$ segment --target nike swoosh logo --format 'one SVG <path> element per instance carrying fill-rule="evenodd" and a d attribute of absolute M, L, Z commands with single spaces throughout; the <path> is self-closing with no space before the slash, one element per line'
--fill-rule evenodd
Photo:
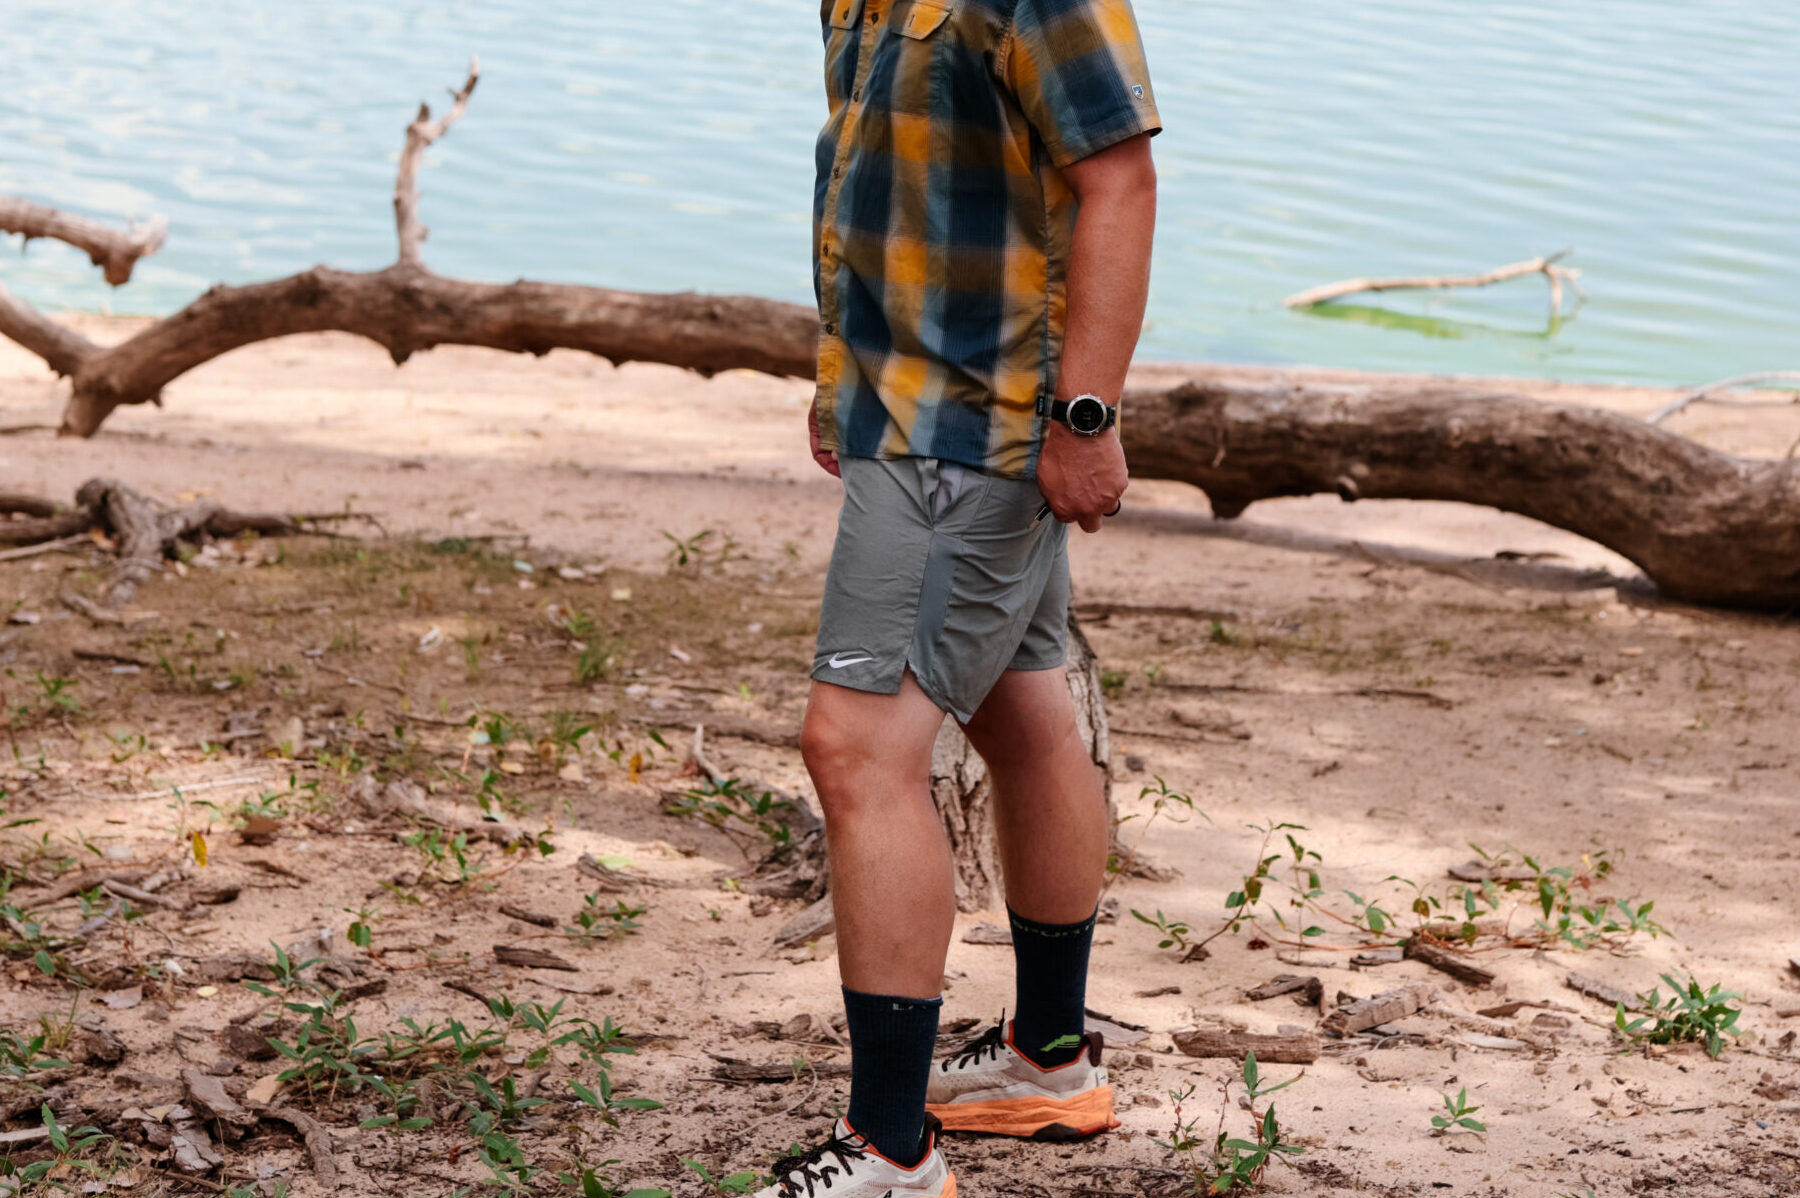
<path fill-rule="evenodd" d="M 835 654 L 825 663 L 832 669 L 840 669 L 850 666 L 874 660 L 871 655 L 845 657 L 841 654 Z"/>

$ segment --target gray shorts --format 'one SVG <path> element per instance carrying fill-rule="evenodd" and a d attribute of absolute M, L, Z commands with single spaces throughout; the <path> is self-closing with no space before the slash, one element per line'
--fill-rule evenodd
<path fill-rule="evenodd" d="M 1033 522 L 1044 501 L 1035 481 L 1000 478 L 931 458 L 878 459 L 839 457 L 845 496 L 823 598 L 812 679 L 873 693 L 896 694 L 908 667 L 929 699 L 966 723 L 1005 671 L 1054 669 L 1065 661 L 1069 588 L 1066 526 L 1049 517 Z"/>

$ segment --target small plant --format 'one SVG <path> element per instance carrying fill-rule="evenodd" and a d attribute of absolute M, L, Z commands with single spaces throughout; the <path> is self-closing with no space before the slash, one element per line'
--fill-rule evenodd
<path fill-rule="evenodd" d="M 1193 1098 L 1196 1088 L 1191 1084 L 1180 1091 L 1171 1091 L 1174 1108 L 1170 1139 L 1152 1141 L 1185 1159 L 1187 1174 L 1193 1195 L 1220 1195 L 1255 1189 L 1270 1162 L 1290 1163 L 1287 1158 L 1305 1153 L 1303 1148 L 1286 1142 L 1272 1102 L 1259 1113 L 1256 1101 L 1296 1083 L 1304 1074 L 1273 1085 L 1262 1084 L 1254 1053 L 1247 1053 L 1240 1073 L 1246 1093 L 1241 1103 L 1250 1114 L 1255 1139 L 1230 1137 L 1225 1129 L 1225 1119 L 1232 1106 L 1230 1092 L 1234 1079 L 1228 1078 L 1222 1087 L 1219 1126 L 1209 1151 L 1195 1130 L 1198 1119 L 1184 1118 L 1184 1105 Z"/>
<path fill-rule="evenodd" d="M 760 843 L 771 853 L 784 853 L 792 845 L 792 831 L 781 815 L 795 809 L 792 801 L 778 797 L 771 791 L 753 791 L 736 778 L 708 779 L 704 786 L 687 790 L 665 807 L 663 814 L 697 819 L 717 829 L 731 839 L 748 861 L 753 858 L 752 847 Z"/>
<path fill-rule="evenodd" d="M 83 1154 L 113 1143 L 112 1138 L 96 1127 L 88 1126 L 65 1128 L 58 1122 L 50 1105 L 46 1102 L 40 1108 L 42 1123 L 54 1156 L 24 1165 L 16 1174 L 21 1187 L 34 1188 L 41 1182 L 51 1189 L 68 1193 L 84 1192 L 86 1188 L 66 1184 L 64 1180 L 76 1169 L 94 1178 L 107 1178 L 115 1171 L 112 1167 L 81 1158 Z M 14 1166 L 10 1158 L 5 1158 L 5 1172 L 12 1173 Z M 8 1194 L 21 1193 L 25 1190 L 8 1188 L 0 1191 Z"/>
<path fill-rule="evenodd" d="M 706 551 L 705 545 L 715 534 L 709 528 L 686 538 L 680 538 L 665 529 L 660 534 L 672 544 L 666 555 L 672 568 L 683 568 L 700 564 Z"/>
<path fill-rule="evenodd" d="M 1111 670 L 1102 670 L 1100 677 L 1100 682 L 1104 696 L 1111 700 L 1117 700 L 1123 693 L 1127 680 L 1127 675 L 1121 671 Z"/>
<path fill-rule="evenodd" d="M 1122 859 L 1109 855 L 1106 880 L 1102 890 L 1102 897 L 1117 878 L 1128 872 L 1152 824 L 1165 816 L 1173 823 L 1186 823 L 1195 813 L 1210 823 L 1210 818 L 1196 808 L 1190 796 L 1171 789 L 1161 776 L 1154 776 L 1154 786 L 1147 785 L 1141 788 L 1139 800 L 1155 795 L 1150 814 L 1145 820 L 1134 843 Z M 1139 817 L 1135 814 L 1118 819 L 1119 825 Z"/>
<path fill-rule="evenodd" d="M 1156 929 L 1163 936 L 1157 945 L 1159 949 L 1175 948 L 1179 954 L 1185 956 L 1189 950 L 1190 925 L 1182 921 L 1168 918 L 1159 908 L 1152 917 L 1137 909 L 1133 908 L 1130 913 L 1141 922 Z"/>
<path fill-rule="evenodd" d="M 574 924 L 564 929 L 573 938 L 585 941 L 622 938 L 641 930 L 637 919 L 645 914 L 647 907 L 629 905 L 622 900 L 614 900 L 609 908 L 596 891 L 583 896 L 584 907 L 574 916 Z"/>
<path fill-rule="evenodd" d="M 699 1177 L 715 1194 L 728 1195 L 741 1195 L 751 1193 L 762 1179 L 754 1171 L 741 1171 L 727 1176 L 715 1178 L 705 1165 L 694 1159 L 682 1157 L 680 1163 Z"/>
<path fill-rule="evenodd" d="M 1739 1038 L 1737 1022 L 1742 1013 L 1741 1008 L 1730 1005 L 1742 996 L 1733 992 L 1724 992 L 1718 984 L 1704 990 L 1691 974 L 1685 986 L 1667 973 L 1660 978 L 1672 991 L 1666 1002 L 1661 996 L 1659 988 L 1639 997 L 1646 1014 L 1631 1020 L 1622 1003 L 1615 1008 L 1615 1028 L 1628 1045 L 1640 1042 L 1667 1044 L 1682 1042 L 1700 1042 L 1709 1058 L 1716 1059 L 1723 1053 L 1726 1036 Z"/>
<path fill-rule="evenodd" d="M 1462 1087 L 1455 1099 L 1445 1093 L 1441 1095 L 1446 1114 L 1434 1114 L 1431 1118 L 1432 1134 L 1440 1136 L 1451 1133 L 1459 1128 L 1476 1133 L 1484 1133 L 1488 1130 L 1487 1125 L 1471 1117 L 1482 1108 L 1468 1105 L 1466 1087 Z"/>

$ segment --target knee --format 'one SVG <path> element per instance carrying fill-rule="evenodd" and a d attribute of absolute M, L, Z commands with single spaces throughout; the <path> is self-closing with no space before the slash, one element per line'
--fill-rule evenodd
<path fill-rule="evenodd" d="M 842 723 L 821 712 L 809 709 L 801 730 L 800 747 L 804 763 L 812 779 L 825 817 L 828 821 L 844 816 L 853 796 L 857 793 L 856 777 L 864 767 L 867 751 Z"/>

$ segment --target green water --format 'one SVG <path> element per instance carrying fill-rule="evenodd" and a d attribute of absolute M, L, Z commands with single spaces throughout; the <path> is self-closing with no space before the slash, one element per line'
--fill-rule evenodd
<path fill-rule="evenodd" d="M 1800 4 L 1767 0 L 1599 0 L 1499 3 L 1138 0 L 1168 131 L 1157 142 L 1163 209 L 1144 357 L 1682 383 L 1800 362 Z M 481 55 L 484 75 L 468 117 L 431 154 L 423 178 L 430 261 L 439 271 L 481 278 L 541 277 L 635 288 L 736 291 L 807 300 L 811 144 L 822 115 L 816 0 L 654 0 L 197 4 L 160 0 L 2 0 L 0 188 L 111 219 L 163 211 L 174 221 L 170 243 L 125 289 L 109 291 L 79 254 L 48 244 L 0 259 L 0 283 L 46 307 L 170 312 L 214 281 L 253 281 L 317 263 L 374 268 L 391 258 L 393 158 L 414 105 L 459 81 L 469 53 Z M 1285 311 L 1281 297 L 1321 282 L 1356 275 L 1471 272 L 1568 247 L 1591 298 L 1571 317 L 1552 323 L 1541 279 L 1483 291 L 1356 299 L 1324 316 Z"/>

